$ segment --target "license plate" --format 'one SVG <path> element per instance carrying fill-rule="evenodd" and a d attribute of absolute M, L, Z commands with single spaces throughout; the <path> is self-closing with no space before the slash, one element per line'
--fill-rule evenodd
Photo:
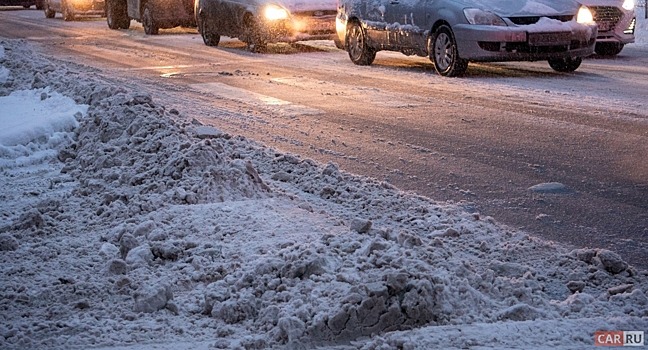
<path fill-rule="evenodd" d="M 530 45 L 535 46 L 547 46 L 565 44 L 569 44 L 571 39 L 571 32 L 561 32 L 559 33 L 529 33 L 528 37 L 528 41 Z"/>

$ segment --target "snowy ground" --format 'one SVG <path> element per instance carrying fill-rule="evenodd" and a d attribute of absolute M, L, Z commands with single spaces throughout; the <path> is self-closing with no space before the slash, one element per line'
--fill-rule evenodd
<path fill-rule="evenodd" d="M 648 271 L 638 271 L 612 251 L 561 246 L 501 226 L 493 219 L 391 187 L 386 183 L 341 172 L 337 167 L 269 149 L 239 136 L 226 134 L 193 121 L 189 111 L 168 110 L 153 98 L 110 85 L 94 72 L 57 65 L 33 52 L 25 41 L 0 41 L 0 268 L 3 276 L 0 291 L 0 349 L 224 349 L 301 348 L 370 349 L 532 348 L 570 349 L 592 347 L 596 330 L 648 331 Z"/>

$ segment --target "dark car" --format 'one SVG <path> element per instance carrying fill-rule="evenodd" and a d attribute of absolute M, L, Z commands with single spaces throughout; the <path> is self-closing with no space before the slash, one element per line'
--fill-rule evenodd
<path fill-rule="evenodd" d="M 129 29 L 131 19 L 141 22 L 144 28 L 145 33 L 151 35 L 159 34 L 159 29 L 173 28 L 178 26 L 187 27 L 195 27 L 194 12 L 194 0 L 106 0 L 106 14 L 108 27 L 111 29 Z"/>
<path fill-rule="evenodd" d="M 335 40 L 335 19 L 337 12 L 337 0 L 197 0 L 195 11 L 198 28 L 206 45 L 215 46 L 219 44 L 221 36 L 237 38 L 246 43 L 248 48 L 252 51 L 259 51 L 264 49 L 267 43 L 282 42 L 293 42 L 307 40 Z"/>
<path fill-rule="evenodd" d="M 480 62 L 509 61 L 528 61 L 547 60 L 554 70 L 564 72 L 575 71 L 580 65 L 583 57 L 593 54 L 597 33 L 592 14 L 587 8 L 572 0 L 341 0 L 338 16 L 337 32 L 345 46 L 352 61 L 359 65 L 370 65 L 379 50 L 399 51 L 407 55 L 417 55 L 430 58 L 439 74 L 445 76 L 458 76 L 464 74 L 470 61 Z"/>
<path fill-rule="evenodd" d="M 21 6 L 25 8 L 30 8 L 30 7 L 35 5 L 37 10 L 42 10 L 44 6 L 44 0 L 0 0 L 0 6 Z"/>
<path fill-rule="evenodd" d="M 54 18 L 57 12 L 62 13 L 64 21 L 71 21 L 81 17 L 96 16 L 105 16 L 105 4 L 104 0 L 44 0 L 44 10 L 46 18 Z"/>
<path fill-rule="evenodd" d="M 580 0 L 581 3 L 589 8 L 593 13 L 595 21 L 598 27 L 598 33 L 595 51 L 598 55 L 607 56 L 613 56 L 619 54 L 625 45 L 635 41 L 635 35 L 634 35 L 636 23 L 635 8 L 635 0 Z"/>

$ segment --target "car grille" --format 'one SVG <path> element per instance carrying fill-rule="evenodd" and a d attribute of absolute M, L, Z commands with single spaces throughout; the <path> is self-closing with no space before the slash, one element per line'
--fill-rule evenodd
<path fill-rule="evenodd" d="M 526 16 L 522 17 L 509 17 L 509 21 L 510 19 L 514 24 L 521 25 L 528 25 L 537 23 L 542 17 L 540 16 Z M 565 15 L 561 16 L 548 16 L 548 18 L 554 19 L 558 20 L 562 22 L 568 22 L 572 20 L 573 16 L 571 15 Z"/>
<path fill-rule="evenodd" d="M 619 21 L 622 18 L 623 14 L 621 10 L 615 7 L 609 6 L 592 6 L 590 8 L 594 14 L 594 21 L 597 23 L 599 32 L 611 31 L 615 29 L 616 25 Z"/>

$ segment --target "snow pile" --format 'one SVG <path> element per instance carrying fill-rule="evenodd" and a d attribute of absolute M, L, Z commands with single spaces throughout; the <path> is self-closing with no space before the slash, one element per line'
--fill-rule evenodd
<path fill-rule="evenodd" d="M 200 348 L 244 349 L 333 347 L 354 349 L 502 347 L 566 346 L 570 348 L 592 345 L 595 329 L 648 330 L 648 271 L 638 271 L 612 251 L 567 248 L 500 226 L 494 219 L 399 190 L 387 184 L 342 172 L 333 164 L 323 165 L 294 155 L 281 153 L 191 120 L 190 116 L 157 104 L 152 97 L 127 91 L 79 68 L 60 67 L 31 51 L 24 43 L 7 41 L 3 64 L 13 77 L 1 86 L 0 95 L 24 94 L 26 104 L 39 104 L 21 89 L 63 93 L 88 108 L 70 106 L 66 118 L 73 117 L 79 126 L 52 158 L 0 167 L 0 180 L 3 184 L 0 229 L 0 267 L 2 271 L 0 345 L 4 349 L 65 349 L 136 344 L 141 348 Z M 514 336 L 530 326 L 536 331 L 521 339 Z M 447 334 L 471 334 L 476 336 L 447 338 Z"/>

